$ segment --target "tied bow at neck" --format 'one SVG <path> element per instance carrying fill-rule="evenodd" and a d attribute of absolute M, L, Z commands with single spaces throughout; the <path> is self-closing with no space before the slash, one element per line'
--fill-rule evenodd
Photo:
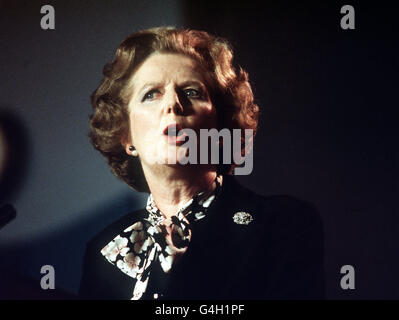
<path fill-rule="evenodd" d="M 137 279 L 133 292 L 132 300 L 136 300 L 140 299 L 146 290 L 151 271 L 150 267 L 154 261 L 158 261 L 164 272 L 168 274 L 177 258 L 183 255 L 187 249 L 191 238 L 191 224 L 205 217 L 209 207 L 220 192 L 220 180 L 221 176 L 216 178 L 216 188 L 211 194 L 204 192 L 200 193 L 183 205 L 177 214 L 167 219 L 163 215 L 157 207 L 151 194 L 149 195 L 146 208 L 148 212 L 148 216 L 130 226 L 118 235 L 101 250 L 101 254 L 110 262 L 130 277 Z"/>

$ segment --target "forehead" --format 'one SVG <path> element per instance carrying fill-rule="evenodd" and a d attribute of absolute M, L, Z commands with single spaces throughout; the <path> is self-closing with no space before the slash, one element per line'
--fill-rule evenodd
<path fill-rule="evenodd" d="M 136 90 L 147 83 L 166 83 L 172 81 L 179 83 L 189 80 L 195 80 L 203 82 L 204 80 L 201 69 L 196 61 L 192 58 L 182 54 L 172 53 L 154 53 L 147 58 L 132 76 L 131 83 L 134 90 Z"/>

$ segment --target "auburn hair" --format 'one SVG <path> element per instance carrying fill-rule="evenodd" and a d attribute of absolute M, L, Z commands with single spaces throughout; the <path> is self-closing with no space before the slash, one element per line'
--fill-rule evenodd
<path fill-rule="evenodd" d="M 253 93 L 248 80 L 248 74 L 240 67 L 237 71 L 233 66 L 233 52 L 231 46 L 227 40 L 212 35 L 204 31 L 166 27 L 159 27 L 140 31 L 130 35 L 120 43 L 116 51 L 113 61 L 106 63 L 103 69 L 104 77 L 98 87 L 91 95 L 91 103 L 94 111 L 90 116 L 90 128 L 89 137 L 92 144 L 106 159 L 114 175 L 121 179 L 137 191 L 150 192 L 138 157 L 128 156 L 121 142 L 122 138 L 127 136 L 130 131 L 129 122 L 128 105 L 131 95 L 128 89 L 129 81 L 137 68 L 143 62 L 153 53 L 177 53 L 186 55 L 194 59 L 207 70 L 208 88 L 212 102 L 216 109 L 220 128 L 235 129 L 252 129 L 255 135 L 257 129 L 259 108 L 255 103 Z M 223 164 L 218 165 L 218 172 L 223 174 L 230 173 L 234 167 L 234 163 L 229 165 Z M 246 140 L 242 136 L 242 151 L 245 146 Z"/>

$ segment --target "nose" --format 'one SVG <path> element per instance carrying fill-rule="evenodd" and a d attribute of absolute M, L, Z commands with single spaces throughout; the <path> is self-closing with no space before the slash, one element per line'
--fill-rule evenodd
<path fill-rule="evenodd" d="M 182 103 L 180 99 L 179 94 L 176 90 L 173 89 L 168 92 L 166 96 L 165 106 L 164 111 L 167 113 L 173 113 L 177 115 L 179 115 L 183 114 L 184 110 Z"/>

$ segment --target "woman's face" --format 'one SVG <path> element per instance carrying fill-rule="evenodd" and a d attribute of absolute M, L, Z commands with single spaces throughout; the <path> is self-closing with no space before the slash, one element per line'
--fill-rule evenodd
<path fill-rule="evenodd" d="M 177 130 L 188 128 L 194 130 L 199 138 L 199 129 L 217 128 L 217 117 L 216 110 L 210 99 L 205 80 L 205 72 L 195 60 L 185 55 L 172 53 L 154 53 L 148 57 L 136 71 L 132 77 L 130 84 L 132 92 L 129 104 L 130 140 L 126 147 L 126 151 L 131 154 L 127 147 L 132 144 L 137 151 L 143 166 L 148 166 L 156 164 L 179 163 L 179 157 L 187 156 L 184 133 L 181 137 L 176 135 L 167 128 L 175 126 Z"/>

